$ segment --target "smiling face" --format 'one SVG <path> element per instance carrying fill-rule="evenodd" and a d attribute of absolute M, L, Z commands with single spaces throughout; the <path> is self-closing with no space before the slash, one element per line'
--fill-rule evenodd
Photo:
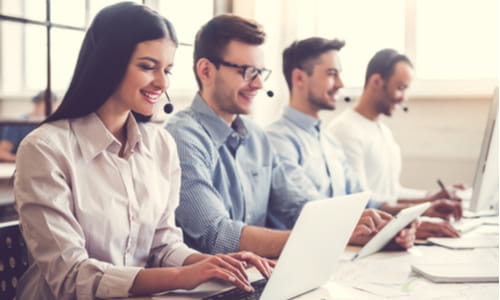
<path fill-rule="evenodd" d="M 258 76 L 247 81 L 243 77 L 243 70 L 236 68 L 223 65 L 219 65 L 218 69 L 213 68 L 212 77 L 207 86 L 203 85 L 204 99 L 212 109 L 223 119 L 229 123 L 239 114 L 249 114 L 253 100 L 259 89 L 262 89 L 262 78 Z M 257 68 L 264 68 L 264 58 L 261 46 L 248 44 L 234 40 L 232 40 L 226 48 L 222 60 L 233 64 L 242 65 L 253 66 Z"/>
<path fill-rule="evenodd" d="M 119 111 L 126 113 L 131 110 L 144 115 L 148 116 L 153 114 L 154 105 L 159 101 L 159 97 L 166 91 L 169 85 L 169 80 L 168 76 L 172 67 L 176 48 L 174 43 L 166 37 L 161 39 L 146 41 L 138 43 L 132 55 L 125 74 L 122 81 L 110 98 L 106 101 L 106 105 L 111 105 L 115 107 L 115 111 Z"/>
<path fill-rule="evenodd" d="M 312 74 L 307 77 L 307 98 L 312 109 L 317 112 L 324 109 L 330 110 L 335 109 L 336 95 L 339 89 L 343 87 L 343 83 L 340 77 L 341 68 L 339 56 L 337 50 L 332 50 L 321 54 L 313 67 Z"/>
<path fill-rule="evenodd" d="M 410 85 L 413 77 L 413 73 L 412 69 L 409 64 L 403 61 L 399 61 L 394 67 L 394 73 L 388 79 L 383 81 L 383 83 L 380 88 L 380 95 L 378 98 L 379 100 L 376 104 L 376 109 L 377 113 L 386 115 L 387 116 L 391 116 L 394 110 L 396 105 L 401 103 L 406 100 L 406 91 Z"/>

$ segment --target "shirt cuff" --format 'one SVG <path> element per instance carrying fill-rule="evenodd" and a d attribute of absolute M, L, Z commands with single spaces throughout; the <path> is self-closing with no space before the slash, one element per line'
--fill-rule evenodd
<path fill-rule="evenodd" d="M 217 235 L 215 245 L 208 251 L 210 254 L 238 252 L 240 248 L 240 243 L 241 233 L 245 225 L 243 222 L 230 220 L 222 226 L 220 226 Z"/>
<path fill-rule="evenodd" d="M 366 208 L 369 209 L 380 209 L 380 208 L 384 203 L 388 203 L 385 201 L 380 201 L 370 200 L 367 204 Z"/>
<path fill-rule="evenodd" d="M 187 257 L 188 257 L 193 254 L 199 253 L 199 252 L 186 246 L 184 243 L 179 243 L 179 244 L 172 252 L 162 263 L 162 267 L 167 266 L 182 266 Z"/>
<path fill-rule="evenodd" d="M 119 266 L 121 267 L 111 265 L 106 269 L 97 289 L 96 294 L 96 298 L 106 298 L 125 297 L 129 297 L 129 291 L 132 286 L 136 276 L 139 271 L 144 268 L 138 267 L 127 267 Z"/>

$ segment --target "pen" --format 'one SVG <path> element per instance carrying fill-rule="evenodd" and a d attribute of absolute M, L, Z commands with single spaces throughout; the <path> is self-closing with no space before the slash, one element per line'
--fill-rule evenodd
<path fill-rule="evenodd" d="M 446 194 L 449 199 L 450 197 L 450 193 L 449 195 L 448 191 L 441 180 L 439 179 L 437 179 L 437 182 L 442 191 L 446 193 L 444 194 Z"/>

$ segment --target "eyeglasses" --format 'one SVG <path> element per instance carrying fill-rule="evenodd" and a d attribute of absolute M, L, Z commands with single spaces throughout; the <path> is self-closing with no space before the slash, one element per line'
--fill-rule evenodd
<path fill-rule="evenodd" d="M 271 70 L 264 68 L 260 69 L 253 66 L 247 65 L 240 65 L 227 62 L 223 60 L 213 60 L 215 61 L 211 61 L 215 64 L 220 64 L 229 67 L 236 68 L 242 70 L 242 75 L 244 80 L 246 81 L 250 81 L 254 80 L 257 76 L 261 77 L 262 81 L 266 81 L 269 77 L 271 73 Z"/>

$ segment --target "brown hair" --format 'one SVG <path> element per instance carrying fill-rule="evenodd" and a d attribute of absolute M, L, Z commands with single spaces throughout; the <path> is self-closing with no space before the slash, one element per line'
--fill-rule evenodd
<path fill-rule="evenodd" d="M 202 88 L 201 82 L 196 72 L 196 67 L 197 61 L 201 58 L 205 58 L 213 62 L 219 68 L 217 61 L 221 61 L 227 46 L 231 40 L 235 40 L 253 45 L 260 45 L 264 43 L 265 39 L 265 34 L 261 25 L 252 20 L 243 18 L 232 14 L 224 14 L 215 17 L 203 26 L 198 32 L 195 39 L 194 50 L 194 63 L 193 68 L 200 91 Z"/>
<path fill-rule="evenodd" d="M 291 76 L 293 69 L 297 68 L 306 71 L 310 76 L 312 73 L 315 62 L 323 53 L 333 50 L 337 50 L 338 51 L 344 47 L 345 42 L 337 39 L 330 40 L 318 37 L 312 37 L 310 38 L 293 42 L 290 46 L 283 51 L 283 71 L 289 90 L 292 90 L 292 85 Z"/>

